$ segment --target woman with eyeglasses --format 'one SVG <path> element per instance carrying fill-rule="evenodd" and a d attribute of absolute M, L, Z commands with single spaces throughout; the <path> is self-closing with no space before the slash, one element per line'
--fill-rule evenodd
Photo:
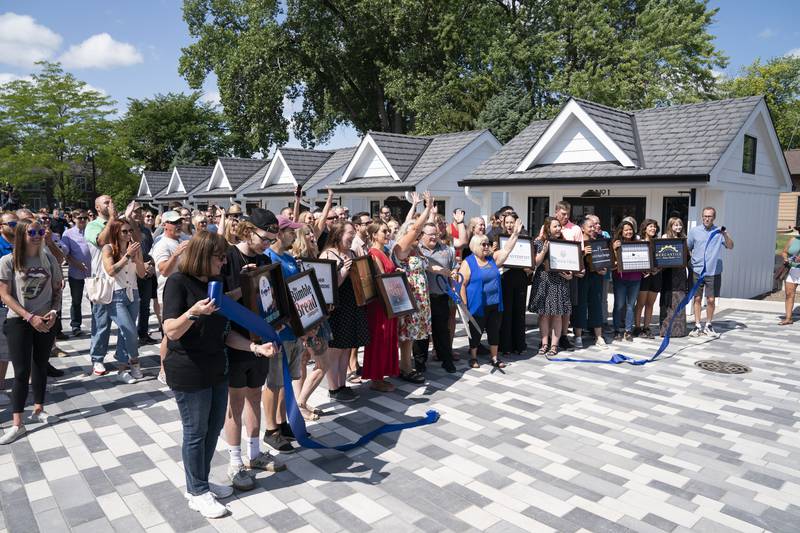
<path fill-rule="evenodd" d="M 22 417 L 29 389 L 29 381 L 33 388 L 34 404 L 33 412 L 28 420 L 32 422 L 51 423 L 58 420 L 43 410 L 46 389 L 48 360 L 54 341 L 55 332 L 53 328 L 61 304 L 62 288 L 62 272 L 58 262 L 43 245 L 45 230 L 39 223 L 28 219 L 19 221 L 14 228 L 14 250 L 0 259 L 0 297 L 9 310 L 3 326 L 14 370 L 14 381 L 12 391 L 12 425 L 0 438 L 0 444 L 9 444 L 26 433 Z"/>
<path fill-rule="evenodd" d="M 118 343 L 124 348 L 115 352 L 115 356 L 120 364 L 118 379 L 127 384 L 132 384 L 143 377 L 138 360 L 138 347 L 137 320 L 139 309 L 139 296 L 137 278 L 143 278 L 146 274 L 140 243 L 132 240 L 132 228 L 126 220 L 113 220 L 108 223 L 106 244 L 102 248 L 102 262 L 105 273 L 114 280 L 113 298 L 109 306 L 109 316 L 119 329 Z"/>
<path fill-rule="evenodd" d="M 229 321 L 218 312 L 216 302 L 208 297 L 209 281 L 221 281 L 221 270 L 226 261 L 227 243 L 219 234 L 201 231 L 189 241 L 178 271 L 168 277 L 164 290 L 164 330 L 167 341 L 167 353 L 164 363 L 167 383 L 174 393 L 183 428 L 182 456 L 185 473 L 189 508 L 208 518 L 218 518 L 227 514 L 227 508 L 216 500 L 232 496 L 232 487 L 209 483 L 211 464 L 219 435 L 224 425 L 228 401 L 228 359 L 226 347 L 249 352 L 259 358 L 273 357 L 277 352 L 274 343 L 256 344 L 229 327 Z"/>
<path fill-rule="evenodd" d="M 155 222 L 155 218 L 153 212 L 148 209 L 143 213 L 143 225 L 152 232 L 154 231 L 156 226 Z"/>
<path fill-rule="evenodd" d="M 470 332 L 469 347 L 471 368 L 478 368 L 477 351 L 482 334 L 486 330 L 492 366 L 503 369 L 506 365 L 499 357 L 498 353 L 501 322 L 504 308 L 499 267 L 503 265 L 516 243 L 522 227 L 521 220 L 517 220 L 505 247 L 493 256 L 493 247 L 487 235 L 474 235 L 469 244 L 471 253 L 461 264 L 459 271 L 463 278 L 461 290 L 461 298 L 478 325 L 479 329 L 470 323 Z"/>

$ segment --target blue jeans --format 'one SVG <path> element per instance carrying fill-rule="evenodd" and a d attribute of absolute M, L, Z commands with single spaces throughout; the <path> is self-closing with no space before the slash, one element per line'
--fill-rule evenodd
<path fill-rule="evenodd" d="M 109 315 L 109 309 L 112 304 L 92 304 L 91 333 L 90 355 L 92 363 L 102 363 L 108 350 L 111 321 Z M 122 348 L 119 342 L 117 346 L 118 355 Z"/>
<path fill-rule="evenodd" d="M 613 281 L 614 297 L 614 304 L 613 323 L 615 332 L 623 329 L 628 332 L 632 331 L 635 311 L 635 305 L 639 290 L 641 280 L 623 280 L 615 277 Z M 624 321 L 622 314 L 624 309 L 625 314 Z"/>
<path fill-rule="evenodd" d="M 219 434 L 223 427 L 227 410 L 228 390 L 228 381 L 224 381 L 212 387 L 190 392 L 173 391 L 177 403 L 183 428 L 182 457 L 185 471 L 187 491 L 192 495 L 197 496 L 209 491 L 208 481 L 212 460 Z"/>
<path fill-rule="evenodd" d="M 138 361 L 138 346 L 137 327 L 136 320 L 138 316 L 139 308 L 139 296 L 137 290 L 133 290 L 133 300 L 128 300 L 125 290 L 114 290 L 113 297 L 108 309 L 110 318 L 118 327 L 117 349 L 115 353 L 115 359 L 120 362 L 125 363 Z"/>

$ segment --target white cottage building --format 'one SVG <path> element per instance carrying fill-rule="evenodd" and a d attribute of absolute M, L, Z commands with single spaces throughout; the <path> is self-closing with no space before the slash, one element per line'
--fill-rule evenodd
<path fill-rule="evenodd" d="M 388 205 L 396 218 L 403 220 L 407 212 L 411 192 L 431 191 L 437 201 L 439 212 L 448 215 L 456 207 L 466 208 L 468 216 L 480 214 L 478 207 L 467 200 L 458 182 L 499 149 L 501 144 L 488 129 L 427 136 L 415 136 L 376 132 L 367 132 L 338 180 L 330 185 L 334 192 L 341 195 L 344 203 L 352 213 L 363 211 L 376 215 L 383 204 Z M 325 187 L 319 186 L 316 192 L 323 195 Z"/>
<path fill-rule="evenodd" d="M 762 97 L 749 97 L 628 112 L 573 98 L 568 100 L 554 120 L 534 122 L 459 183 L 485 215 L 506 204 L 514 206 L 530 228 L 538 228 L 559 200 L 571 202 L 573 220 L 587 213 L 597 213 L 606 229 L 612 229 L 626 216 L 632 215 L 639 221 L 649 216 L 663 224 L 671 216 L 680 216 L 692 226 L 698 223 L 704 205 L 717 208 L 717 224 L 726 226 L 737 246 L 724 254 L 723 297 L 751 297 L 771 291 L 779 193 L 790 191 L 792 183 L 766 103 Z"/>
<path fill-rule="evenodd" d="M 252 178 L 257 179 L 263 176 L 263 172 L 270 162 L 264 159 L 256 159 L 219 157 L 210 176 L 201 182 L 189 192 L 189 202 L 194 208 L 205 210 L 211 205 L 217 205 L 223 208 L 229 207 L 232 203 L 236 203 L 236 193 L 237 189 Z"/>
<path fill-rule="evenodd" d="M 215 167 L 205 166 L 201 167 L 189 166 L 176 166 L 173 169 L 167 186 L 153 196 L 153 203 L 163 210 L 172 202 L 176 201 L 188 206 L 190 197 L 189 193 L 198 186 L 209 179 Z"/>
<path fill-rule="evenodd" d="M 155 196 L 166 188 L 169 183 L 171 176 L 171 172 L 167 171 L 157 171 L 145 170 L 142 174 L 135 199 L 138 202 L 148 205 L 155 205 Z"/>

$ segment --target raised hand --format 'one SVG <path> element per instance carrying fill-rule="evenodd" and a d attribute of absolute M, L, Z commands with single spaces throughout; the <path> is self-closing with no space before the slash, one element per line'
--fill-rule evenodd
<path fill-rule="evenodd" d="M 418 192 L 415 191 L 410 194 L 412 200 L 412 204 L 415 205 L 419 204 L 421 202 L 421 198 Z"/>

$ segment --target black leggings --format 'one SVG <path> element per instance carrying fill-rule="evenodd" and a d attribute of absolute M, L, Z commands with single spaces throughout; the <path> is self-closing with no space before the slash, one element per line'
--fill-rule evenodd
<path fill-rule="evenodd" d="M 46 333 L 39 332 L 21 318 L 10 318 L 5 321 L 4 331 L 7 338 L 10 357 L 14 371 L 14 379 L 11 398 L 12 402 L 12 413 L 23 413 L 29 389 L 29 379 L 32 385 L 35 404 L 43 404 L 46 392 L 48 359 L 54 342 L 55 333 L 53 329 Z"/>
<path fill-rule="evenodd" d="M 477 348 L 480 344 L 480 340 L 483 332 L 486 331 L 489 346 L 495 346 L 499 345 L 500 339 L 500 330 L 503 314 L 498 309 L 498 305 L 489 305 L 484 307 L 482 316 L 475 316 L 473 317 L 480 327 L 478 331 L 470 321 L 470 340 L 469 342 L 470 348 Z"/>

